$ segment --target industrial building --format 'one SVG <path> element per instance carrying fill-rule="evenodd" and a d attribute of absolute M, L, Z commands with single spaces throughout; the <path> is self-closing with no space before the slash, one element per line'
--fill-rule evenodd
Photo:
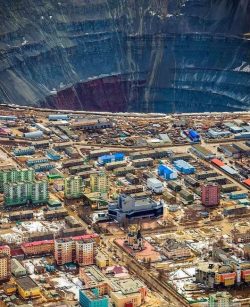
<path fill-rule="evenodd" d="M 61 159 L 61 157 L 59 153 L 53 149 L 49 149 L 47 152 L 47 157 L 53 161 L 57 161 Z"/>
<path fill-rule="evenodd" d="M 200 172 L 195 174 L 196 179 L 199 180 L 208 179 L 206 178 L 214 177 L 218 176 L 218 173 L 216 171 L 212 170 L 210 171 Z"/>
<path fill-rule="evenodd" d="M 233 145 L 229 145 L 225 144 L 224 145 L 220 145 L 218 148 L 218 150 L 220 150 L 222 152 L 228 157 L 238 158 L 239 156 L 239 150 L 237 150 Z"/>
<path fill-rule="evenodd" d="M 102 118 L 95 120 L 80 120 L 72 122 L 71 127 L 75 129 L 79 129 L 81 130 L 88 131 L 111 128 L 113 126 L 112 122 Z"/>
<path fill-rule="evenodd" d="M 35 147 L 33 146 L 29 146 L 31 147 L 20 147 L 15 149 L 13 153 L 14 153 L 15 156 L 33 155 L 35 152 Z"/>
<path fill-rule="evenodd" d="M 147 196 L 135 197 L 133 194 L 129 195 L 120 194 L 118 198 L 117 204 L 109 204 L 108 212 L 110 217 L 120 222 L 121 222 L 127 219 L 132 220 L 137 218 L 154 217 L 158 217 L 163 215 L 163 203 L 161 202 L 158 203 Z"/>
<path fill-rule="evenodd" d="M 232 133 L 230 131 L 226 130 L 218 130 L 210 128 L 209 128 L 207 132 L 208 136 L 215 139 L 220 138 L 225 138 L 230 137 Z"/>
<path fill-rule="evenodd" d="M 223 213 L 226 216 L 237 215 L 235 216 L 245 214 L 247 213 L 247 207 L 244 205 L 237 204 L 239 205 L 234 205 L 224 208 Z"/>
<path fill-rule="evenodd" d="M 248 197 L 248 192 L 246 191 L 237 191 L 230 193 L 230 199 L 235 200 L 244 199 Z"/>
<path fill-rule="evenodd" d="M 64 194 L 67 199 L 75 199 L 79 198 L 83 196 L 83 187 L 84 187 L 82 178 L 79 176 L 71 176 L 64 179 Z"/>
<path fill-rule="evenodd" d="M 134 174 L 135 170 L 136 169 L 132 166 L 129 166 L 125 167 L 120 167 L 115 169 L 114 172 L 115 176 L 123 176 L 129 173 L 130 173 Z"/>
<path fill-rule="evenodd" d="M 28 273 L 27 272 L 23 265 L 15 258 L 12 258 L 11 261 L 11 272 L 15 277 L 19 277 L 24 276 Z"/>
<path fill-rule="evenodd" d="M 143 158 L 141 159 L 136 159 L 132 160 L 132 165 L 135 167 L 144 167 L 153 166 L 153 159 L 151 158 Z"/>
<path fill-rule="evenodd" d="M 17 119 L 17 117 L 12 115 L 0 115 L 0 121 L 16 121 Z"/>
<path fill-rule="evenodd" d="M 25 210 L 23 211 L 18 211 L 10 212 L 9 215 L 9 220 L 12 221 L 28 220 L 33 218 L 33 210 Z"/>
<path fill-rule="evenodd" d="M 36 158 L 30 159 L 26 161 L 26 164 L 30 167 L 35 165 L 49 162 L 49 159 L 45 157 L 38 157 Z"/>
<path fill-rule="evenodd" d="M 100 156 L 98 159 L 99 166 L 100 165 L 104 165 L 108 163 L 120 161 L 123 161 L 125 156 L 123 153 L 115 153 L 113 154 Z"/>
<path fill-rule="evenodd" d="M 188 132 L 188 137 L 189 137 L 191 141 L 196 143 L 200 142 L 200 135 L 197 133 L 198 132 L 192 129 L 191 128 Z"/>
<path fill-rule="evenodd" d="M 175 160 L 174 163 L 174 167 L 183 174 L 193 174 L 195 172 L 195 168 L 189 163 L 183 160 Z"/>
<path fill-rule="evenodd" d="M 158 167 L 158 175 L 162 177 L 167 180 L 172 180 L 177 179 L 177 171 L 174 169 L 169 167 L 169 166 L 162 164 L 161 163 Z"/>
<path fill-rule="evenodd" d="M 26 300 L 28 299 L 32 299 L 37 298 L 41 296 L 41 292 L 39 287 L 33 279 L 32 280 L 29 276 L 25 276 L 23 277 L 17 278 L 16 281 L 18 292 L 21 297 Z"/>
<path fill-rule="evenodd" d="M 191 151 L 199 157 L 206 160 L 213 159 L 215 156 L 211 151 L 200 145 L 193 145 L 191 149 Z"/>
<path fill-rule="evenodd" d="M 35 130 L 37 131 L 28 132 L 23 134 L 23 137 L 29 139 L 39 139 L 43 137 L 43 131 L 39 130 Z"/>
<path fill-rule="evenodd" d="M 52 114 L 48 116 L 49 121 L 62 121 L 70 119 L 68 118 L 70 117 L 66 114 Z"/>

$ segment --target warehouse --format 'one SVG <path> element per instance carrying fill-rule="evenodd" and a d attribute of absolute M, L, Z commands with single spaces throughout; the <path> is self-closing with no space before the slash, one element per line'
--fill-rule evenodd
<path fill-rule="evenodd" d="M 34 281 L 34 280 L 27 276 L 23 277 L 21 277 L 16 279 L 16 282 L 19 295 L 24 299 L 32 299 L 37 298 L 41 296 L 40 288 L 39 287 Z"/>
<path fill-rule="evenodd" d="M 247 207 L 243 205 L 232 205 L 234 206 L 230 206 L 226 208 L 225 207 L 223 212 L 225 216 L 233 215 L 237 215 L 246 214 L 247 212 Z"/>
<path fill-rule="evenodd" d="M 142 185 L 132 185 L 134 186 L 130 186 L 122 188 L 121 193 L 124 194 L 133 194 L 141 192 L 143 192 L 143 190 L 144 190 Z"/>
<path fill-rule="evenodd" d="M 214 158 L 215 155 L 209 150 L 200 145 L 193 145 L 191 149 L 191 151 L 199 157 L 203 159 L 208 160 Z"/>
<path fill-rule="evenodd" d="M 49 135 L 50 133 L 51 135 L 51 130 L 40 123 L 36 123 L 34 124 L 37 129 L 38 127 L 38 130 L 40 130 L 44 132 L 44 133 Z"/>
<path fill-rule="evenodd" d="M 94 150 L 89 152 L 89 158 L 91 159 L 95 159 L 103 155 L 108 155 L 110 154 L 110 150 L 106 149 L 100 149 L 98 150 Z"/>
<path fill-rule="evenodd" d="M 190 176 L 186 176 L 184 177 L 184 181 L 187 185 L 188 184 L 193 187 L 197 187 L 199 186 L 199 182 L 192 177 Z"/>
<path fill-rule="evenodd" d="M 248 196 L 248 192 L 246 191 L 236 191 L 231 193 L 230 194 L 230 199 L 236 200 L 243 199 L 247 198 Z"/>
<path fill-rule="evenodd" d="M 26 164 L 30 167 L 34 165 L 41 164 L 41 163 L 45 163 L 49 162 L 49 159 L 45 157 L 37 157 L 39 158 L 30 159 L 26 161 Z"/>
<path fill-rule="evenodd" d="M 31 147 L 20 147 L 15 149 L 13 153 L 14 153 L 15 156 L 33 155 L 35 152 L 35 147 L 33 146 L 29 146 Z"/>
<path fill-rule="evenodd" d="M 246 145 L 243 143 L 237 143 L 233 144 L 233 147 L 237 150 L 238 150 L 240 154 L 248 157 L 249 155 L 250 157 L 250 147 Z"/>
<path fill-rule="evenodd" d="M 228 157 L 238 158 L 239 156 L 239 150 L 237 149 L 232 145 L 220 145 L 218 149 L 222 152 Z"/>
<path fill-rule="evenodd" d="M 216 139 L 219 138 L 224 138 L 224 137 L 226 138 L 230 136 L 231 134 L 231 132 L 227 130 L 216 130 L 211 128 L 209 129 L 208 129 L 207 133 L 209 137 Z"/>
<path fill-rule="evenodd" d="M 24 139 L 25 138 L 32 139 L 38 139 L 43 137 L 43 132 L 41 130 L 37 130 L 37 131 L 28 132 L 23 134 Z"/>
<path fill-rule="evenodd" d="M 167 186 L 172 190 L 176 192 L 182 191 L 180 190 L 182 189 L 181 185 L 175 182 L 169 182 Z"/>
<path fill-rule="evenodd" d="M 191 155 L 183 153 L 179 153 L 181 154 L 176 154 L 170 158 L 172 163 L 173 161 L 177 160 L 181 160 L 188 161 L 193 157 Z"/>
<path fill-rule="evenodd" d="M 187 201 L 188 203 L 192 203 L 194 200 L 194 195 L 189 192 L 186 190 L 181 190 L 179 193 L 181 197 Z"/>
<path fill-rule="evenodd" d="M 226 177 L 222 176 L 214 176 L 216 177 L 211 177 L 206 179 L 207 183 L 216 183 L 221 185 L 225 185 L 227 182 L 228 181 Z"/>
<path fill-rule="evenodd" d="M 31 210 L 26 210 L 28 211 L 23 211 L 11 212 L 9 215 L 10 222 L 11 221 L 18 221 L 28 219 L 32 219 L 33 217 L 33 211 Z"/>
<path fill-rule="evenodd" d="M 135 171 L 135 168 L 131 166 L 127 166 L 129 167 L 123 167 L 115 169 L 114 172 L 115 176 L 123 176 L 127 174 L 128 173 L 132 173 L 132 175 Z"/>
<path fill-rule="evenodd" d="M 161 163 L 158 167 L 158 175 L 162 177 L 167 180 L 173 180 L 177 178 L 177 171 L 174 169 L 173 169 L 166 165 L 162 164 Z"/>
<path fill-rule="evenodd" d="M 61 120 L 59 121 L 64 120 L 69 120 L 69 116 L 66 114 L 52 114 L 48 116 L 49 121 L 56 121 Z"/>
<path fill-rule="evenodd" d="M 195 130 L 191 129 L 188 131 L 188 136 L 192 142 L 200 142 L 200 136 Z"/>
<path fill-rule="evenodd" d="M 183 174 L 193 174 L 195 172 L 195 168 L 189 163 L 183 160 L 175 160 L 174 163 L 175 168 Z"/>
<path fill-rule="evenodd" d="M 98 159 L 98 164 L 102 166 L 103 165 L 107 164 L 108 163 L 119 161 L 123 161 L 125 156 L 124 153 L 115 153 L 113 154 L 100 156 Z"/>
<path fill-rule="evenodd" d="M 70 174 L 73 175 L 77 174 L 77 173 L 86 171 L 90 171 L 92 167 L 90 166 L 92 165 L 86 164 L 85 165 L 81 165 L 73 166 L 68 168 Z"/>
<path fill-rule="evenodd" d="M 106 170 L 112 171 L 113 170 L 117 168 L 126 166 L 127 164 L 127 162 L 125 161 L 117 161 L 115 162 L 107 163 L 105 166 Z"/>
<path fill-rule="evenodd" d="M 132 161 L 132 165 L 135 167 L 142 167 L 153 166 L 153 159 L 151 158 L 144 158 L 142 159 L 135 159 Z"/>
<path fill-rule="evenodd" d="M 15 277 L 19 277 L 24 276 L 28 273 L 27 272 L 25 268 L 23 266 L 17 259 L 13 258 L 11 260 L 11 272 Z"/>
<path fill-rule="evenodd" d="M 80 159 L 69 159 L 65 161 L 64 160 L 62 164 L 63 168 L 67 168 L 80 165 L 83 165 L 84 162 L 82 158 L 78 158 Z"/>
<path fill-rule="evenodd" d="M 197 173 L 196 174 L 195 176 L 197 180 L 202 180 L 210 177 L 214 177 L 218 176 L 218 173 L 216 171 L 210 170 L 212 171 L 209 171 Z"/>
<path fill-rule="evenodd" d="M 221 190 L 223 193 L 227 193 L 234 192 L 238 190 L 238 187 L 234 184 L 226 184 L 221 186 Z"/>
<path fill-rule="evenodd" d="M 128 182 L 134 185 L 135 185 L 139 184 L 140 180 L 139 179 L 136 175 L 129 173 L 125 175 L 125 177 Z"/>
<path fill-rule="evenodd" d="M 62 208 L 63 209 L 53 210 L 53 211 L 51 210 L 44 213 L 44 217 L 47 219 L 55 219 L 59 218 L 58 219 L 68 216 L 68 213 L 66 209 Z"/>
<path fill-rule="evenodd" d="M 47 152 L 47 154 L 48 158 L 54 161 L 57 161 L 61 159 L 61 158 L 60 154 L 53 149 L 49 149 Z"/>
<path fill-rule="evenodd" d="M 41 148 L 44 149 L 44 148 L 48 148 L 50 144 L 48 140 L 42 140 L 40 141 L 32 142 L 32 146 L 33 146 L 37 149 Z"/>

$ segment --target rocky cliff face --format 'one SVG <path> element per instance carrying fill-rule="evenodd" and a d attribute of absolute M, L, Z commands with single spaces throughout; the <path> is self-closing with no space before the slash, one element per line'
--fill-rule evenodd
<path fill-rule="evenodd" d="M 250 0 L 70 0 L 35 0 L 14 0 L 8 1 L 0 0 L 0 102 L 50 107 L 62 109 L 105 110 L 109 111 L 182 112 L 241 110 L 250 109 L 250 41 L 246 33 L 250 32 Z"/>

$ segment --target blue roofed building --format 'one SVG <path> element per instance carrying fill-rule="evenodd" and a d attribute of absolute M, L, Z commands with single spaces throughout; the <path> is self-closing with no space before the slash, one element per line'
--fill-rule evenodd
<path fill-rule="evenodd" d="M 61 159 L 61 158 L 60 154 L 53 149 L 49 149 L 47 152 L 47 156 L 50 160 L 57 161 Z"/>
<path fill-rule="evenodd" d="M 190 129 L 188 133 L 188 136 L 192 142 L 200 142 L 200 136 L 195 130 L 191 129 Z"/>
<path fill-rule="evenodd" d="M 174 163 L 175 168 L 183 174 L 193 174 L 195 172 L 195 168 L 189 163 L 183 160 L 175 160 Z"/>
<path fill-rule="evenodd" d="M 120 161 L 123 161 L 125 156 L 124 153 L 114 153 L 116 154 L 104 155 L 99 157 L 98 160 L 98 164 L 100 165 L 104 165 L 108 163 Z"/>
<path fill-rule="evenodd" d="M 99 290 L 96 288 L 92 288 L 94 289 L 79 290 L 79 303 L 81 307 L 109 307 L 109 299 L 107 295 L 99 295 Z"/>
<path fill-rule="evenodd" d="M 31 147 L 19 147 L 14 150 L 14 155 L 17 156 L 29 155 L 33 155 L 35 152 L 35 147 L 33 146 L 29 146 Z"/>
<path fill-rule="evenodd" d="M 172 180 L 177 178 L 177 171 L 174 169 L 169 167 L 169 166 L 162 164 L 161 163 L 158 167 L 158 175 L 167 180 Z"/>

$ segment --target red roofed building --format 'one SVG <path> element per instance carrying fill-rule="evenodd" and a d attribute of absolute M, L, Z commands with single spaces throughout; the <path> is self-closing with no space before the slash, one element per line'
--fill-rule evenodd
<path fill-rule="evenodd" d="M 226 165 L 220 160 L 216 158 L 215 158 L 211 160 L 212 163 L 219 167 Z"/>
<path fill-rule="evenodd" d="M 23 243 L 21 244 L 21 248 L 25 255 L 40 255 L 52 253 L 54 252 L 54 240 L 42 240 L 44 241 L 39 241 Z"/>
<path fill-rule="evenodd" d="M 250 187 L 250 178 L 249 178 L 245 180 L 242 182 L 249 187 Z"/>

